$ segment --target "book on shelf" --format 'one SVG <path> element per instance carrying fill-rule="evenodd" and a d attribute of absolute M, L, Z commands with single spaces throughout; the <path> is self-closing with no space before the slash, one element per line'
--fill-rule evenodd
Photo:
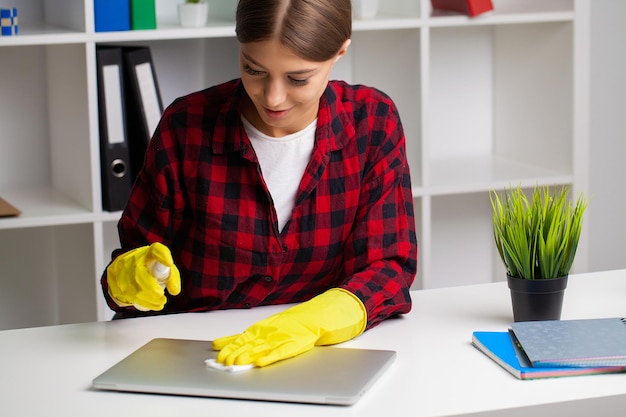
<path fill-rule="evenodd" d="M 533 367 L 576 366 L 582 367 L 595 366 L 626 366 L 626 318 L 614 317 L 612 318 L 602 318 L 571 320 L 556 320 L 517 322 L 511 324 L 511 329 L 515 337 L 522 347 Z"/>
<path fill-rule="evenodd" d="M 130 6 L 129 0 L 94 0 L 94 28 L 96 32 L 127 31 L 131 29 Z"/>
<path fill-rule="evenodd" d="M 561 366 L 549 367 L 533 367 L 529 360 L 525 356 L 523 350 L 515 342 L 510 332 L 497 332 L 477 331 L 472 334 L 472 345 L 508 372 L 520 380 L 527 380 L 562 377 L 625 372 L 626 367 L 622 366 L 600 366 L 578 367 Z"/>
<path fill-rule="evenodd" d="M 132 30 L 157 29 L 155 0 L 130 0 L 130 25 Z"/>
<path fill-rule="evenodd" d="M 22 212 L 4 199 L 0 197 L 0 217 L 10 217 L 19 216 Z"/>
<path fill-rule="evenodd" d="M 455 12 L 464 14 L 473 17 L 493 10 L 494 8 L 492 0 L 431 0 L 432 7 L 436 10 L 439 9 L 448 12 Z"/>

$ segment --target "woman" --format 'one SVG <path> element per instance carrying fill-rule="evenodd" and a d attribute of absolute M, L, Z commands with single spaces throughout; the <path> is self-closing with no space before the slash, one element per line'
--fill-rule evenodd
<path fill-rule="evenodd" d="M 410 179 L 405 152 L 405 136 L 393 101 L 376 89 L 328 80 L 334 64 L 346 54 L 351 36 L 351 0 L 239 0 L 236 17 L 236 28 L 240 49 L 241 78 L 178 99 L 166 109 L 148 149 L 143 170 L 138 177 L 118 226 L 122 249 L 117 250 L 101 281 L 109 306 L 123 318 L 145 314 L 237 308 L 296 302 L 301 303 L 253 325 L 243 333 L 214 340 L 213 347 L 220 351 L 217 361 L 226 364 L 263 366 L 301 353 L 317 345 L 339 343 L 355 337 L 388 317 L 409 312 L 411 305 L 409 290 L 416 272 L 417 250 Z M 169 280 L 157 281 L 152 265 L 157 261 L 170 268 Z"/>

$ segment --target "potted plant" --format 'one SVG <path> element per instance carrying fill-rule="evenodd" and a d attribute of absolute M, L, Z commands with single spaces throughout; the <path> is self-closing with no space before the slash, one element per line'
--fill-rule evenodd
<path fill-rule="evenodd" d="M 178 5 L 178 14 L 180 25 L 183 27 L 201 27 L 206 25 L 208 18 L 209 8 L 209 4 L 202 0 L 186 0 L 185 2 Z"/>
<path fill-rule="evenodd" d="M 504 191 L 503 196 L 491 189 L 490 196 L 493 213 L 493 230 L 496 247 L 507 272 L 507 281 L 510 288 L 515 321 L 544 320 L 560 320 L 563 297 L 570 269 L 573 263 L 581 232 L 584 213 L 589 202 L 581 195 L 574 203 L 568 198 L 570 186 L 557 187 L 552 189 L 548 186 L 534 186 L 531 202 L 520 186 Z"/>

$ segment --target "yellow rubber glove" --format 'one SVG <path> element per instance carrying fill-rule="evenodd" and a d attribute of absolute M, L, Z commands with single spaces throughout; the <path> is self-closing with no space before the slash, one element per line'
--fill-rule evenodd
<path fill-rule="evenodd" d="M 334 288 L 307 301 L 256 323 L 240 334 L 220 338 L 213 341 L 213 349 L 220 350 L 216 361 L 227 366 L 252 364 L 260 367 L 301 354 L 311 349 L 316 345 L 327 345 L 339 343 L 349 340 L 361 334 L 365 329 L 367 321 L 367 313 L 363 304 L 354 294 L 342 289 Z"/>
<path fill-rule="evenodd" d="M 174 263 L 169 249 L 164 245 L 158 242 L 150 245 L 137 248 L 120 255 L 107 267 L 107 278 L 109 294 L 117 304 L 123 307 L 132 306 L 141 311 L 158 311 L 163 309 L 167 300 L 164 291 L 166 287 L 170 295 L 178 295 L 181 290 L 181 283 L 180 274 Z M 158 268 L 169 267 L 169 275 L 160 278 Z"/>

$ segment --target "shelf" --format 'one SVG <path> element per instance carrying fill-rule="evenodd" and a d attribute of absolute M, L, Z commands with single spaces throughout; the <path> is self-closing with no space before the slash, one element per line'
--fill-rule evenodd
<path fill-rule="evenodd" d="M 570 21 L 574 21 L 574 4 L 573 0 L 554 0 L 550 1 L 540 0 L 493 0 L 493 10 L 474 17 L 469 17 L 458 13 L 441 10 L 431 10 L 430 15 L 426 22 L 428 26 L 440 27 L 445 26 L 464 26 L 527 23 Z"/>
<path fill-rule="evenodd" d="M 429 15 L 428 24 L 433 26 L 448 25 L 462 25 L 507 24 L 552 21 L 573 20 L 574 16 L 574 0 L 569 0 L 493 0 L 493 10 L 474 17 L 469 17 L 456 12 L 434 9 L 429 5 L 430 14 Z"/>
<path fill-rule="evenodd" d="M 574 17 L 574 13 L 570 11 L 565 11 L 561 12 L 547 12 L 538 14 L 534 13 L 502 13 L 494 12 L 472 18 L 460 15 L 445 14 L 443 12 L 435 14 L 426 21 L 426 25 L 433 27 L 477 26 L 529 23 L 563 22 L 566 21 L 573 21 Z"/>
<path fill-rule="evenodd" d="M 182 28 L 175 24 L 163 24 L 154 30 L 136 30 L 112 32 L 102 32 L 86 35 L 87 40 L 95 42 L 121 42 L 163 40 L 192 39 L 235 37 L 235 27 L 233 22 L 217 21 L 210 20 L 205 27 L 195 28 Z"/>
<path fill-rule="evenodd" d="M 20 27 L 18 36 L 12 36 L 0 37 L 0 47 L 7 46 L 49 45 L 58 44 L 66 44 L 85 43 L 86 37 L 84 32 L 69 31 L 65 28 L 50 26 L 31 29 Z"/>
<path fill-rule="evenodd" d="M 493 0 L 494 9 L 494 13 L 511 14 L 532 14 L 540 17 L 541 16 L 546 13 L 565 12 L 573 12 L 575 0 Z"/>
<path fill-rule="evenodd" d="M 111 32 L 88 32 L 72 30 L 65 27 L 45 24 L 39 27 L 20 25 L 20 31 L 18 36 L 8 37 L 0 37 L 0 46 L 45 45 L 96 42 L 143 41 L 171 39 L 186 39 L 220 37 L 235 37 L 235 26 L 233 20 L 218 20 L 210 18 L 206 26 L 199 28 L 181 28 L 175 20 L 169 19 L 159 22 L 156 30 L 135 30 Z M 509 8 L 502 11 L 495 11 L 473 18 L 451 12 L 439 11 L 433 12 L 430 17 L 425 19 L 417 17 L 395 15 L 382 13 L 371 19 L 354 20 L 353 25 L 353 31 L 417 29 L 424 27 L 444 27 L 498 25 L 502 24 L 556 22 L 570 21 L 574 20 L 574 13 L 570 10 L 555 11 L 548 8 L 538 13 L 530 13 L 526 10 L 517 10 Z"/>
<path fill-rule="evenodd" d="M 353 25 L 353 31 L 385 30 L 410 29 L 414 29 L 422 27 L 424 25 L 423 20 L 419 18 L 403 17 L 379 15 L 371 19 L 354 20 Z"/>
<path fill-rule="evenodd" d="M 474 18 L 452 13 L 432 12 L 430 0 L 381 0 L 376 18 L 353 21 L 352 43 L 346 55 L 334 66 L 331 78 L 373 86 L 388 94 L 398 107 L 405 133 L 407 156 L 411 170 L 419 253 L 418 272 L 413 289 L 491 282 L 503 276 L 492 239 L 489 191 L 520 185 L 528 190 L 535 185 L 570 185 L 583 192 L 589 175 L 574 158 L 588 147 L 584 124 L 574 123 L 588 116 L 581 109 L 587 81 L 577 71 L 579 44 L 587 5 L 579 9 L 578 0 L 493 0 L 495 11 Z M 109 320 L 112 316 L 100 293 L 99 279 L 119 241 L 116 228 L 121 212 L 104 212 L 101 202 L 96 47 L 101 44 L 149 46 L 165 107 L 178 97 L 239 76 L 239 49 L 235 34 L 234 12 L 237 0 L 211 0 L 209 22 L 203 28 L 180 28 L 175 7 L 181 0 L 156 0 L 157 29 L 94 33 L 93 0 L 19 0 L 20 35 L 0 38 L 0 195 L 23 212 L 20 217 L 0 219 L 0 260 L 6 276 L 15 277 L 0 295 L 0 328 L 69 323 L 87 319 Z M 14 0 L 0 0 L 0 6 L 9 7 Z"/>
<path fill-rule="evenodd" d="M 494 157 L 480 157 L 443 159 L 430 161 L 429 181 L 425 193 L 432 195 L 439 195 L 481 192 L 513 186 L 531 187 L 537 184 L 543 185 L 554 184 L 571 184 L 574 176 L 570 173 L 560 172 L 539 167 L 501 157 Z"/>
<path fill-rule="evenodd" d="M 50 188 L 38 188 L 34 189 L 7 191 L 1 191 L 0 195 L 23 213 L 19 217 L 0 218 L 0 229 L 77 224 L 93 222 L 94 217 L 90 211 L 62 194 Z"/>

